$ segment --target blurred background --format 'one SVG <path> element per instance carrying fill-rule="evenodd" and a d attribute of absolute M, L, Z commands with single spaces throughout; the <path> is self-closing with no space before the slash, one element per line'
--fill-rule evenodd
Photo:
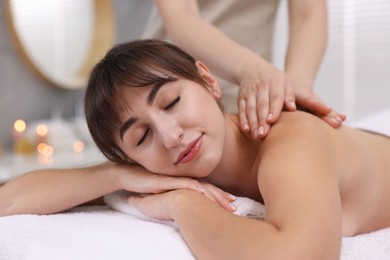
<path fill-rule="evenodd" d="M 93 61 L 97 61 L 108 47 L 115 43 L 140 38 L 153 3 L 153 0 L 129 0 L 66 1 L 66 6 L 54 6 L 49 13 L 40 13 L 43 6 L 53 5 L 53 1 L 27 1 L 22 4 L 19 16 L 25 18 L 36 12 L 35 19 L 22 22 L 15 13 L 12 20 L 7 12 L 18 5 L 2 1 L 0 7 L 0 143 L 3 151 L 9 151 L 16 141 L 14 124 L 19 118 L 27 124 L 37 126 L 42 122 L 47 124 L 47 120 L 56 118 L 75 126 L 79 123 L 82 127 L 82 111 L 85 82 L 85 75 L 91 66 L 79 57 L 87 57 Z M 315 85 L 315 91 L 330 105 L 340 112 L 348 114 L 348 123 L 357 120 L 371 113 L 390 107 L 390 0 L 328 0 L 329 18 L 329 34 L 327 51 Z M 287 1 L 281 1 L 275 33 L 273 62 L 282 69 L 287 39 Z M 35 54 L 30 57 L 40 68 L 33 69 L 26 61 L 26 54 L 20 51 L 20 43 L 14 40 L 15 33 L 21 33 L 27 38 L 34 38 L 39 50 L 34 50 L 26 45 Z M 68 21 L 56 19 L 62 16 L 52 10 L 78 10 L 79 16 Z M 58 130 L 57 140 L 69 135 L 63 124 L 53 124 L 53 128 Z M 54 47 L 47 44 L 45 32 L 53 37 Z M 47 26 L 38 33 L 30 31 L 43 24 Z M 98 45 L 92 51 L 89 44 L 91 37 Z M 45 57 L 44 52 L 49 50 L 52 56 Z M 86 134 L 83 129 L 79 130 L 82 136 Z M 100 7 L 93 5 L 100 1 Z M 77 7 L 75 3 L 81 3 L 81 7 Z M 106 35 L 97 35 L 104 31 Z M 64 72 L 59 77 L 57 72 Z M 113 9 L 107 8 L 108 3 Z M 84 19 L 80 22 L 77 17 Z"/>

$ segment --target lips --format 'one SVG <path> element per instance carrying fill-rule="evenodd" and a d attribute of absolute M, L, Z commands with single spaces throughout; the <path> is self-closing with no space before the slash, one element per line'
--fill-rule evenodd
<path fill-rule="evenodd" d="M 187 146 L 185 150 L 179 154 L 175 164 L 183 163 L 187 163 L 194 159 L 198 153 L 202 145 L 203 139 L 203 135 L 201 135 L 201 136 L 193 141 L 189 144 Z"/>

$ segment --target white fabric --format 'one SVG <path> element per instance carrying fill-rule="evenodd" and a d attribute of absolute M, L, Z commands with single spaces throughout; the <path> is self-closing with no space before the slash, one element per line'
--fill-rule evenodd
<path fill-rule="evenodd" d="M 66 213 L 39 216 L 35 215 L 19 215 L 0 218 L 0 260 L 16 260 L 20 259 L 33 260 L 100 260 L 113 259 L 117 260 L 124 259 L 193 259 L 192 255 L 176 228 L 158 223 L 149 222 L 127 214 L 112 210 L 105 206 L 78 207 Z"/>
<path fill-rule="evenodd" d="M 50 215 L 19 215 L 0 218 L 0 260 L 28 259 L 51 260 L 79 259 L 86 260 L 121 259 L 176 259 L 185 260 L 194 258 L 174 224 L 170 222 L 159 223 L 155 220 L 151 221 L 126 203 L 126 197 L 122 195 L 111 195 L 106 201 L 114 208 L 123 212 L 116 211 L 104 206 L 79 207 L 65 213 Z M 390 227 L 371 233 L 343 239 L 341 259 L 345 260 L 366 259 L 374 259 L 379 260 L 390 259 Z M 264 217 L 264 209 L 262 205 L 252 200 L 238 197 L 235 203 L 238 214 L 260 219 Z"/>

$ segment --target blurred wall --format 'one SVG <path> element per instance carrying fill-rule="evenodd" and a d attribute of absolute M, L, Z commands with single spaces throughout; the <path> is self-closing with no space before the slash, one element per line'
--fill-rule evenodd
<path fill-rule="evenodd" d="M 349 122 L 360 118 L 366 115 L 389 107 L 390 93 L 390 53 L 389 49 L 390 37 L 390 2 L 386 0 L 362 0 L 350 1 L 328 0 L 329 12 L 329 37 L 327 51 L 316 81 L 315 90 L 326 102 L 340 112 L 347 113 Z M 0 143 L 9 147 L 11 142 L 10 130 L 14 121 L 19 118 L 29 121 L 48 118 L 53 109 L 59 109 L 64 117 L 69 118 L 75 114 L 75 106 L 82 103 L 84 90 L 71 91 L 53 87 L 35 76 L 20 58 L 9 36 L 5 18 L 3 0 L 0 5 Z M 139 38 L 142 32 L 154 0 L 112 0 L 116 14 L 116 43 Z M 283 67 L 287 36 L 287 18 L 286 1 L 281 1 L 282 5 L 279 13 L 274 44 L 274 63 L 281 68 Z M 348 42 L 353 38 L 352 45 Z"/>
<path fill-rule="evenodd" d="M 63 117 L 69 118 L 75 115 L 75 107 L 82 102 L 84 94 L 84 90 L 66 90 L 53 86 L 37 77 L 24 62 L 20 57 L 9 34 L 5 14 L 4 1 L 1 1 L 0 6 L 0 145 L 9 148 L 11 144 L 11 135 L 10 131 L 15 120 L 19 118 L 23 119 L 28 122 L 40 119 L 48 119 L 53 111 L 60 111 Z M 116 42 L 120 42 L 138 38 L 141 34 L 153 2 L 152 0 L 112 0 L 116 14 Z"/>
<path fill-rule="evenodd" d="M 327 0 L 328 8 L 328 38 L 326 52 L 314 84 L 314 90 L 324 101 L 338 111 L 347 114 L 347 123 L 352 123 L 376 112 L 390 108 L 390 0 Z M 281 1 L 275 32 L 273 55 L 274 57 L 273 63 L 283 70 L 285 53 L 288 40 L 288 12 L 287 1 Z"/>

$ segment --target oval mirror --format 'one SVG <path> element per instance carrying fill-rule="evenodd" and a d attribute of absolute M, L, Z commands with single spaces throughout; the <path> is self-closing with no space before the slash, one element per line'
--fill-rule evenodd
<path fill-rule="evenodd" d="M 56 86 L 73 89 L 85 87 L 88 74 L 93 65 L 101 59 L 114 42 L 115 24 L 111 0 L 5 0 L 5 6 L 10 32 L 22 57 L 39 76 Z"/>

